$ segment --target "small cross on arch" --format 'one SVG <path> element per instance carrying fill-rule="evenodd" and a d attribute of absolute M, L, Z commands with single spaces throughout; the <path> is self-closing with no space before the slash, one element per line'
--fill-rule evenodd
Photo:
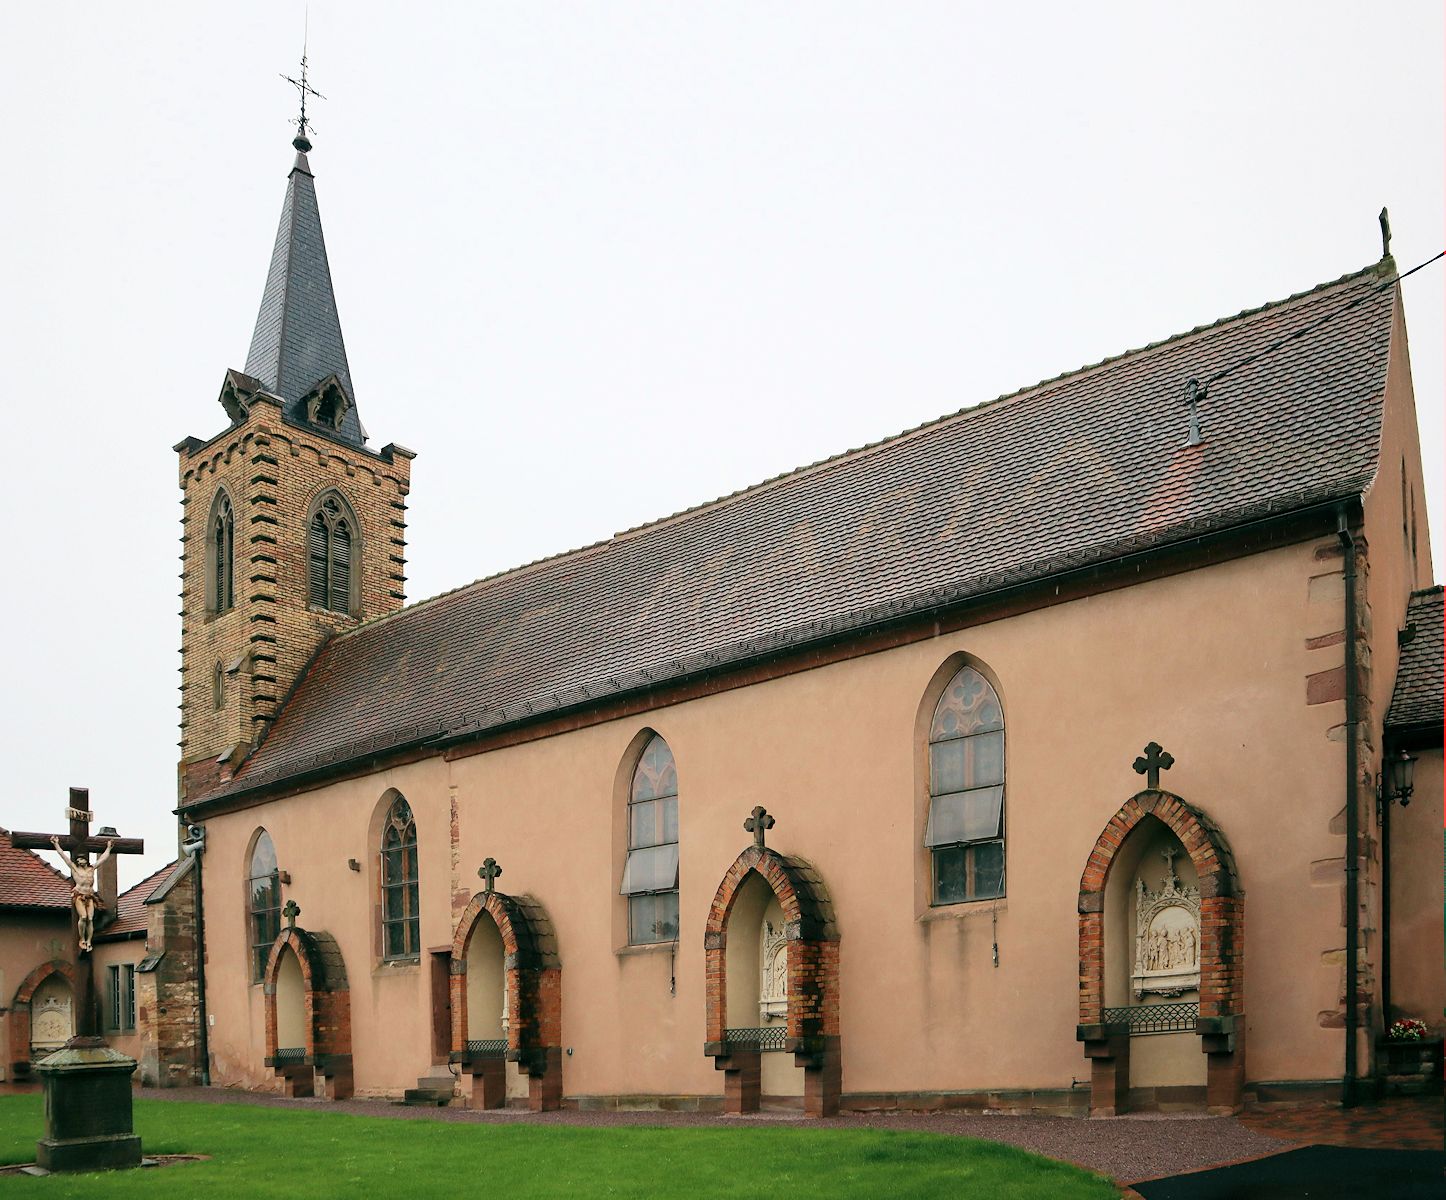
<path fill-rule="evenodd" d="M 495 858 L 489 856 L 479 869 L 478 876 L 484 880 L 484 891 L 489 894 L 495 892 L 495 881 L 503 873 Z"/>
<path fill-rule="evenodd" d="M 1137 757 L 1133 764 L 1134 772 L 1147 776 L 1147 789 L 1152 790 L 1159 790 L 1159 771 L 1171 769 L 1175 761 L 1172 755 L 1165 751 L 1157 742 L 1151 741 L 1145 748 L 1143 756 Z"/>
<path fill-rule="evenodd" d="M 296 919 L 301 914 L 301 909 L 294 899 L 288 899 L 281 911 L 283 916 L 287 919 L 289 930 L 294 930 L 296 925 Z"/>
<path fill-rule="evenodd" d="M 765 833 L 775 825 L 775 818 L 767 812 L 762 805 L 753 808 L 750 816 L 744 820 L 744 828 L 753 835 L 755 845 L 762 849 L 765 845 Z"/>

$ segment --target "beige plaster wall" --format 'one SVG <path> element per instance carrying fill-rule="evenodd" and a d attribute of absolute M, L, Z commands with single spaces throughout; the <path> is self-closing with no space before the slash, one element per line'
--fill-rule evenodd
<path fill-rule="evenodd" d="M 1443 758 L 1441 749 L 1418 750 L 1414 794 L 1408 807 L 1394 806 L 1391 817 L 1392 1009 L 1386 1020 L 1407 1016 L 1420 1017 L 1439 1034 L 1446 1029 L 1446 949 L 1443 945 L 1443 872 L 1442 868 Z"/>
<path fill-rule="evenodd" d="M 145 938 L 135 938 L 111 942 L 96 942 L 92 954 L 93 968 L 97 1000 L 100 1006 L 102 1024 L 107 1044 L 139 1061 L 141 1057 L 141 1043 L 139 1034 L 140 976 L 135 976 L 137 999 L 137 1028 L 124 1032 L 109 1028 L 110 1014 L 109 969 L 111 965 L 129 964 L 134 967 L 145 956 Z"/>
<path fill-rule="evenodd" d="M 369 863 L 371 815 L 389 787 L 407 795 L 419 825 L 423 947 L 443 946 L 488 854 L 503 864 L 502 890 L 536 895 L 552 916 L 562 962 L 566 1094 L 719 1094 L 722 1080 L 704 1055 L 703 922 L 720 878 L 749 839 L 740 822 L 760 802 L 778 817 L 768 844 L 813 861 L 831 889 L 841 934 L 843 1081 L 845 1092 L 1067 1087 L 1086 1070 L 1077 1040 L 1077 899 L 1080 874 L 1097 836 L 1121 803 L 1144 783 L 1130 768 L 1146 741 L 1159 740 L 1177 759 L 1162 783 L 1214 817 L 1233 845 L 1245 890 L 1250 1079 L 1323 1079 L 1339 1073 L 1340 1033 L 1317 1018 L 1338 1006 L 1339 967 L 1328 956 L 1341 942 L 1339 873 L 1317 866 L 1341 858 L 1341 837 L 1329 827 L 1340 806 L 1344 746 L 1327 735 L 1343 721 L 1341 701 L 1307 704 L 1306 675 L 1340 664 L 1340 646 L 1308 650 L 1306 638 L 1340 628 L 1338 567 L 1328 538 L 1022 615 L 611 723 L 452 762 L 430 759 L 208 820 L 207 930 L 216 1081 L 266 1085 L 260 988 L 245 983 L 244 853 L 258 824 L 270 830 L 303 926 L 335 935 L 349 972 L 357 1089 L 396 1093 L 431 1063 L 428 984 L 419 967 L 377 962 L 372 871 L 348 871 L 348 857 Z M 930 910 L 921 821 L 927 788 L 916 743 L 922 708 L 966 655 L 996 681 L 1007 719 L 1007 899 Z M 620 948 L 616 808 L 629 749 L 648 727 L 668 738 L 680 776 L 680 940 L 676 947 Z"/>

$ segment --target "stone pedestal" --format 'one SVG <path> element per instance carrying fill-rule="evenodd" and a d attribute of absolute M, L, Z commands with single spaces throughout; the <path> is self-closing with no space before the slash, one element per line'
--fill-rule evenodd
<path fill-rule="evenodd" d="M 35 1065 L 44 1085 L 46 1134 L 37 1143 L 37 1165 L 54 1172 L 90 1171 L 140 1166 L 142 1141 L 133 1131 L 131 1077 L 137 1068 L 136 1060 L 108 1047 L 98 1038 L 73 1038 L 62 1048 Z"/>

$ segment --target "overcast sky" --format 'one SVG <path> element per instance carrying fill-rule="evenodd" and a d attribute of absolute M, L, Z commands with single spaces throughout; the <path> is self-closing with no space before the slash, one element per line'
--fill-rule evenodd
<path fill-rule="evenodd" d="M 313 0 L 309 9 L 317 187 L 358 404 L 375 448 L 393 440 L 415 449 L 407 592 L 415 599 L 584 543 L 1073 368 L 1349 273 L 1380 257 L 1377 210 L 1389 204 L 1401 269 L 1434 255 L 1443 244 L 1443 31 L 1441 3 L 1057 4 L 799 3 L 377 4 Z M 122 864 L 123 884 L 172 857 L 177 747 L 179 494 L 173 443 L 220 432 L 223 370 L 244 365 L 291 160 L 292 73 L 302 43 L 302 4 L 20 4 L 0 6 L 4 261 L 0 298 L 6 454 L 4 754 L 8 778 L 0 825 L 57 829 L 69 784 L 89 785 L 99 820 L 148 839 L 146 862 Z M 1432 525 L 1442 530 L 1443 263 L 1405 284 Z"/>

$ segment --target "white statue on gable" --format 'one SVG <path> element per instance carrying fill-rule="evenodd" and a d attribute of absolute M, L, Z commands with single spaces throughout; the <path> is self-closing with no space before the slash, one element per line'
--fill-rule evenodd
<path fill-rule="evenodd" d="M 1174 997 L 1200 986 L 1200 895 L 1197 886 L 1183 887 L 1173 868 L 1174 859 L 1182 852 L 1174 847 L 1160 851 L 1167 867 L 1159 891 L 1149 889 L 1142 878 L 1136 880 L 1136 950 L 1132 986 L 1135 998 L 1140 999 L 1149 994 Z"/>
<path fill-rule="evenodd" d="M 761 961 L 760 966 L 760 1024 L 766 1024 L 771 1018 L 787 1016 L 787 953 L 788 939 L 785 929 L 775 930 L 772 921 L 765 921 L 760 934 Z"/>

